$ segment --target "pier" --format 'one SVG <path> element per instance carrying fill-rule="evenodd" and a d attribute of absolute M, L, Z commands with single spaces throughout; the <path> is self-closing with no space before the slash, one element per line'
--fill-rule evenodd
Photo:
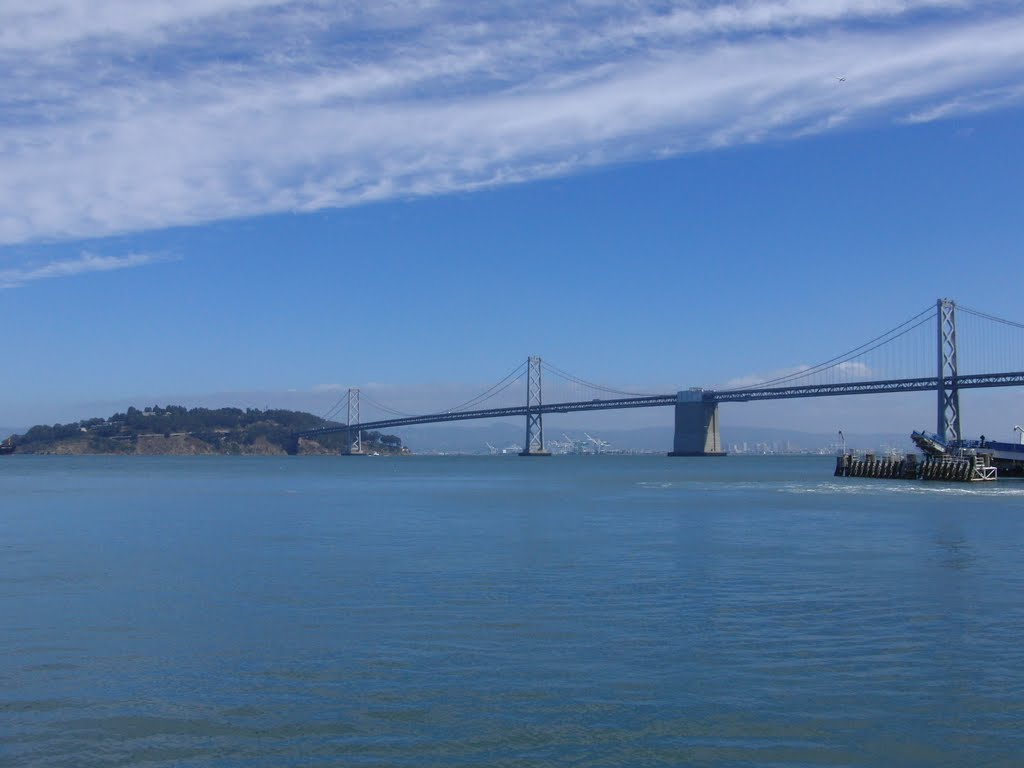
<path fill-rule="evenodd" d="M 917 454 L 909 453 L 904 457 L 887 457 L 878 458 L 872 452 L 860 457 L 849 454 L 838 456 L 834 476 L 839 477 L 848 477 L 956 482 L 972 482 L 993 481 L 997 479 L 997 471 L 988 454 L 981 453 L 959 456 L 925 456 L 919 462 Z"/>

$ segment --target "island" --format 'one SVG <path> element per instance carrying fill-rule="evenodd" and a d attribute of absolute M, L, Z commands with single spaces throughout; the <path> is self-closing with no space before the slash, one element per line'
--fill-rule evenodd
<path fill-rule="evenodd" d="M 279 409 L 197 408 L 169 405 L 129 409 L 106 418 L 94 418 L 68 424 L 38 425 L 5 441 L 3 453 L 63 455 L 105 454 L 112 455 L 335 455 L 347 453 L 347 438 L 344 432 L 321 435 L 314 439 L 296 437 L 296 432 L 340 425 L 309 413 Z M 363 431 L 362 436 L 363 453 L 382 455 L 403 455 L 409 453 L 398 436 Z"/>

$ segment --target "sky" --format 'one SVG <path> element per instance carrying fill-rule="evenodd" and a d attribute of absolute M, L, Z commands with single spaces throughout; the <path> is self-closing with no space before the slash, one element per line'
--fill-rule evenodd
<path fill-rule="evenodd" d="M 761 2 L 680 2 L 639 0 L 501 3 L 418 0 L 366 3 L 307 0 L 40 0 L 0 5 L 0 303 L 8 329 L 0 338 L 0 425 L 19 427 L 105 415 L 133 404 L 274 406 L 325 412 L 350 385 L 411 413 L 443 409 L 489 386 L 532 354 L 582 378 L 630 390 L 664 392 L 762 377 L 825 360 L 898 324 L 945 296 L 1001 317 L 1024 321 L 1020 290 L 1024 191 L 1024 3 L 999 0 L 765 0 Z M 747 405 L 729 411 L 732 420 L 824 431 L 855 422 L 866 429 L 933 427 L 934 399 L 895 397 Z M 1017 390 L 970 394 L 967 404 L 993 434 L 1024 420 Z M 669 411 L 617 414 L 618 423 L 667 423 Z"/>

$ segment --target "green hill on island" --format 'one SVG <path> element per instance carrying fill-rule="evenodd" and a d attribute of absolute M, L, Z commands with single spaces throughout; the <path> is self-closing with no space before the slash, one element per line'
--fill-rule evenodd
<path fill-rule="evenodd" d="M 342 453 L 346 446 L 346 436 L 343 432 L 295 440 L 296 432 L 339 424 L 304 412 L 271 409 L 267 410 L 230 408 L 210 409 L 169 405 L 165 407 L 130 408 L 124 413 L 116 413 L 108 418 L 95 418 L 68 424 L 37 425 L 20 435 L 13 435 L 8 442 L 15 453 L 48 454 L 197 455 L 204 454 L 253 455 L 311 454 L 329 455 Z M 362 432 L 363 451 L 394 455 L 406 452 L 399 437 L 375 432 Z"/>

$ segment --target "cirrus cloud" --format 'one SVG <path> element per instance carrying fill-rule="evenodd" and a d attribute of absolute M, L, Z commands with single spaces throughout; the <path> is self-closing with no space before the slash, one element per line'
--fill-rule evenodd
<path fill-rule="evenodd" d="M 123 256 L 105 256 L 84 252 L 78 258 L 51 261 L 40 264 L 33 264 L 0 270 L 0 289 L 20 287 L 28 283 L 40 280 L 69 277 L 98 272 L 106 272 L 144 266 L 162 262 L 177 260 L 172 257 L 156 254 L 136 253 Z"/>
<path fill-rule="evenodd" d="M 44 0 L 0 10 L 0 172 L 0 244 L 78 239 L 286 211 L 306 211 L 530 181 L 610 163 L 667 157 L 739 144 L 792 138 L 871 121 L 922 122 L 1024 103 L 1024 12 L 1017 3 L 950 0 L 777 0 L 766 2 L 581 2 L 555 7 L 535 1 L 516 5 L 395 0 L 371 5 L 292 0 L 178 0 L 140 4 L 123 0 Z"/>

